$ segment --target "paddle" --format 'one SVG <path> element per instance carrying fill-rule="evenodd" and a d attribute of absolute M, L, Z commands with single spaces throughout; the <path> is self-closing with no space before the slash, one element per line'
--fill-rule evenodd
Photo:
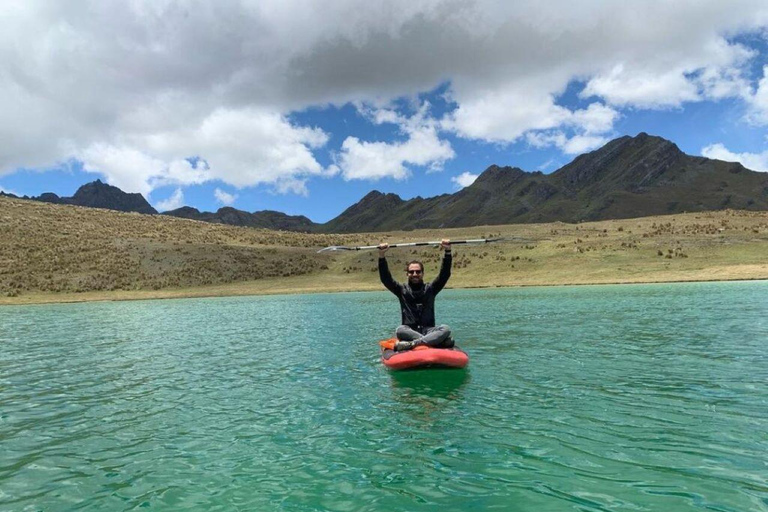
<path fill-rule="evenodd" d="M 452 240 L 450 241 L 451 245 L 463 244 L 480 244 L 504 241 L 530 241 L 525 239 L 511 238 L 493 238 L 491 239 Z M 316 252 L 337 251 L 349 251 L 353 250 L 357 251 L 364 250 L 371 250 L 378 249 L 378 245 L 374 245 L 372 246 L 359 246 L 355 247 L 337 246 L 332 246 L 321 249 Z M 405 243 L 389 244 L 388 247 L 389 248 L 423 246 L 438 246 L 442 243 L 439 241 L 429 241 L 427 242 L 415 242 Z"/>

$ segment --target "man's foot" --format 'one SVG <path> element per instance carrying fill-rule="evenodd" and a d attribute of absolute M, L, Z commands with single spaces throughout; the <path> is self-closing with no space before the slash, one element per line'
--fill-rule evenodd
<path fill-rule="evenodd" d="M 443 343 L 442 349 L 443 348 L 452 348 L 455 346 L 455 342 L 453 338 L 452 337 L 448 337 Z"/>
<path fill-rule="evenodd" d="M 394 350 L 397 351 L 404 351 L 409 350 L 414 348 L 415 344 L 415 342 L 411 341 L 399 341 L 395 343 Z"/>

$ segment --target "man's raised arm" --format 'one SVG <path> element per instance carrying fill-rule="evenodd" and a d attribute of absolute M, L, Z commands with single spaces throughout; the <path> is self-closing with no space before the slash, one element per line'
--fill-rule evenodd
<path fill-rule="evenodd" d="M 431 284 L 435 294 L 439 293 L 447 283 L 451 275 L 452 259 L 451 244 L 449 239 L 442 239 L 440 248 L 445 251 L 445 254 L 441 264 L 440 272 L 436 279 Z"/>
<path fill-rule="evenodd" d="M 400 288 L 400 285 L 393 278 L 389 270 L 385 254 L 389 247 L 387 243 L 382 243 L 378 245 L 379 252 L 378 267 L 380 279 L 384 286 L 393 293 L 397 295 Z"/>

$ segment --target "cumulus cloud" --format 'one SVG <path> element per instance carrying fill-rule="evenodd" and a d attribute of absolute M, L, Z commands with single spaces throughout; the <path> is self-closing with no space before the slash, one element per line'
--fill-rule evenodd
<path fill-rule="evenodd" d="M 434 128 L 426 128 L 410 133 L 407 141 L 394 143 L 361 141 L 356 137 L 349 137 L 343 142 L 340 155 L 338 157 L 338 166 L 345 180 L 364 179 L 371 179 L 375 180 L 388 177 L 400 180 L 407 178 L 410 174 L 409 165 L 428 166 L 435 171 L 447 160 L 453 158 L 454 153 L 450 145 L 447 141 L 440 140 Z"/>
<path fill-rule="evenodd" d="M 477 139 L 494 142 L 513 142 L 525 134 L 534 134 L 557 128 L 569 128 L 585 135 L 591 135 L 609 132 L 620 115 L 615 109 L 597 102 L 590 104 L 586 109 L 570 110 L 557 104 L 554 95 L 535 91 L 535 89 L 516 91 L 507 89 L 503 91 L 487 92 L 480 96 L 460 103 L 459 107 L 442 120 L 443 129 L 454 132 L 465 138 Z"/>
<path fill-rule="evenodd" d="M 624 64 L 618 64 L 608 72 L 592 79 L 581 93 L 582 97 L 598 96 L 604 98 L 614 105 L 656 108 L 679 106 L 686 101 L 697 101 L 699 97 L 698 91 L 695 85 L 687 79 L 681 69 L 673 69 L 660 74 L 653 71 L 637 70 L 627 71 Z"/>
<path fill-rule="evenodd" d="M 515 141 L 529 132 L 567 132 L 564 152 L 588 146 L 610 131 L 618 108 L 671 108 L 693 100 L 736 98 L 748 102 L 752 122 L 768 124 L 768 85 L 749 74 L 756 53 L 731 37 L 768 25 L 768 4 L 763 0 L 677 2 L 651 1 L 619 7 L 607 0 L 588 3 L 479 0 L 471 2 L 390 0 L 359 5 L 357 1 L 253 0 L 219 3 L 94 0 L 59 2 L 29 0 L 0 6 L 0 176 L 21 168 L 48 168 L 72 158 L 82 159 L 89 171 L 102 173 L 110 183 L 143 193 L 168 184 L 181 186 L 216 179 L 235 187 L 269 184 L 279 191 L 306 193 L 309 180 L 341 171 L 346 179 L 406 176 L 412 166 L 438 167 L 452 157 L 453 149 L 439 136 L 442 129 L 462 137 L 495 142 Z M 331 135 L 318 128 L 291 123 L 288 114 L 308 108 L 353 103 L 388 105 L 393 98 L 413 97 L 447 83 L 456 110 L 436 124 L 425 123 L 403 132 L 403 141 L 385 143 L 352 136 L 343 141 L 336 165 L 323 169 L 314 153 L 325 149 Z M 572 82 L 586 83 L 581 95 L 598 106 L 576 111 L 563 105 L 561 95 Z M 378 122 L 400 122 L 401 114 L 392 108 L 378 110 Z"/>
<path fill-rule="evenodd" d="M 462 137 L 497 142 L 505 142 L 514 141 L 529 130 L 542 130 L 557 127 L 566 121 L 570 113 L 566 108 L 556 105 L 552 96 L 535 92 L 529 93 L 523 90 L 518 91 L 506 89 L 484 93 L 461 101 L 457 109 L 443 120 L 443 128 L 455 132 Z"/>
<path fill-rule="evenodd" d="M 161 212 L 166 211 L 173 210 L 184 206 L 184 196 L 182 190 L 178 187 L 171 196 L 164 200 L 157 202 L 155 206 L 157 210 Z"/>
<path fill-rule="evenodd" d="M 170 184 L 191 184 L 204 182 L 207 178 L 205 171 L 199 170 L 188 161 L 183 159 L 168 161 L 153 157 L 138 149 L 128 146 L 117 147 L 110 144 L 96 143 L 75 154 L 83 163 L 83 169 L 88 172 L 98 173 L 105 176 L 108 183 L 128 192 L 138 192 L 147 196 L 158 186 Z"/>
<path fill-rule="evenodd" d="M 576 135 L 567 140 L 565 144 L 560 147 L 564 153 L 571 155 L 577 155 L 600 147 L 607 143 L 608 139 L 607 137 L 583 135 Z"/>
<path fill-rule="evenodd" d="M 451 178 L 451 181 L 455 183 L 458 188 L 464 188 L 470 186 L 476 180 L 479 175 L 477 174 L 473 174 L 469 172 L 464 172 L 457 176 Z"/>
<path fill-rule="evenodd" d="M 530 132 L 526 134 L 526 140 L 531 146 L 539 148 L 554 146 L 558 148 L 566 154 L 571 155 L 577 155 L 600 147 L 609 141 L 607 137 L 594 135 L 576 135 L 569 137 L 561 131 L 556 131 L 552 132 Z"/>
<path fill-rule="evenodd" d="M 655 57 L 648 55 L 641 51 L 631 52 L 626 58 L 619 61 L 610 68 L 599 72 L 591 78 L 580 95 L 585 98 L 597 95 L 613 105 L 646 108 L 661 108 L 680 107 L 683 103 L 711 99 L 715 100 L 730 97 L 746 98 L 749 94 L 749 84 L 744 67 L 758 53 L 740 44 L 729 42 L 715 32 L 708 34 L 703 31 L 698 36 L 701 47 L 696 49 L 680 43 Z"/>
<path fill-rule="evenodd" d="M 592 103 L 585 109 L 576 110 L 570 113 L 569 119 L 564 123 L 586 134 L 594 134 L 605 133 L 611 131 L 615 122 L 619 117 L 619 113 L 614 109 L 600 103 Z"/>
<path fill-rule="evenodd" d="M 768 124 L 768 66 L 763 66 L 763 75 L 758 84 L 754 93 L 755 94 L 749 95 L 750 111 L 747 118 L 752 122 L 759 125 L 764 125 Z"/>
<path fill-rule="evenodd" d="M 409 166 L 417 166 L 428 167 L 430 171 L 441 170 L 445 162 L 453 158 L 455 154 L 449 142 L 439 138 L 436 122 L 428 116 L 430 105 L 425 102 L 411 118 L 403 117 L 391 110 L 385 109 L 367 110 L 361 106 L 362 113 L 370 118 L 377 124 L 390 123 L 398 125 L 408 139 L 391 143 L 362 141 L 356 137 L 348 137 L 342 144 L 341 150 L 336 159 L 336 164 L 345 180 L 364 179 L 376 180 L 387 177 L 402 180 L 409 176 L 410 172 Z"/>
<path fill-rule="evenodd" d="M 85 171 L 102 173 L 109 183 L 128 191 L 149 194 L 154 188 L 165 185 L 186 185 L 197 184 L 216 179 L 237 187 L 242 187 L 266 183 L 285 187 L 303 183 L 305 176 L 330 174 L 316 160 L 310 149 L 325 145 L 328 136 L 320 129 L 293 126 L 282 114 L 256 109 L 217 109 L 201 121 L 199 125 L 162 132 L 149 132 L 124 136 L 120 143 L 94 143 L 75 155 L 83 162 Z M 189 155 L 201 155 L 195 161 Z"/>
<path fill-rule="evenodd" d="M 217 187 L 214 192 L 214 196 L 218 202 L 227 206 L 232 205 L 237 198 L 237 194 L 231 194 L 224 191 Z"/>
<path fill-rule="evenodd" d="M 701 10 L 678 3 L 651 2 L 639 8 L 609 10 L 605 4 L 595 3 L 580 16 L 572 10 L 582 7 L 550 4 L 536 7 L 522 7 L 518 21 L 505 19 L 505 34 L 491 32 L 486 43 L 487 51 L 479 61 L 493 60 L 493 52 L 499 49 L 491 41 L 506 41 L 510 57 L 507 63 L 498 58 L 498 67 L 454 80 L 452 90 L 458 109 L 445 119 L 445 127 L 463 137 L 501 142 L 513 141 L 526 134 L 565 128 L 579 121 L 580 116 L 559 103 L 560 95 L 573 80 L 587 83 L 579 94 L 582 99 L 596 98 L 605 101 L 594 103 L 606 112 L 612 112 L 601 128 L 584 128 L 569 149 L 574 150 L 596 140 L 595 134 L 608 132 L 617 117 L 616 108 L 666 108 L 680 106 L 685 102 L 728 97 L 746 98 L 749 90 L 748 63 L 757 53 L 727 39 L 728 33 L 765 25 L 767 8 L 754 3 L 741 4 L 754 15 L 751 19 L 727 13 L 714 3 L 698 4 Z M 538 47 L 536 41 L 548 43 Z"/>
<path fill-rule="evenodd" d="M 568 112 L 560 125 L 564 128 L 569 129 L 570 136 L 562 129 L 539 131 L 528 131 L 525 135 L 526 141 L 532 146 L 540 148 L 551 146 L 555 146 L 567 155 L 580 154 L 597 148 L 605 144 L 609 139 L 606 134 L 613 129 L 614 123 L 619 116 L 618 111 L 599 103 L 592 103 L 587 108 Z"/>
<path fill-rule="evenodd" d="M 729 150 L 721 143 L 716 143 L 703 148 L 701 153 L 703 157 L 732 162 L 738 162 L 748 169 L 761 172 L 768 172 L 768 150 L 761 153 L 735 153 Z"/>

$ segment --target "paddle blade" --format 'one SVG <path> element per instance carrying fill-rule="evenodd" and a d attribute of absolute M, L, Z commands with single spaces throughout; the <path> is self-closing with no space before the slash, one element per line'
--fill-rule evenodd
<path fill-rule="evenodd" d="M 354 250 L 353 248 L 342 246 L 331 246 L 318 250 L 317 253 L 333 251 L 337 251 L 341 250 L 343 251 Z"/>

